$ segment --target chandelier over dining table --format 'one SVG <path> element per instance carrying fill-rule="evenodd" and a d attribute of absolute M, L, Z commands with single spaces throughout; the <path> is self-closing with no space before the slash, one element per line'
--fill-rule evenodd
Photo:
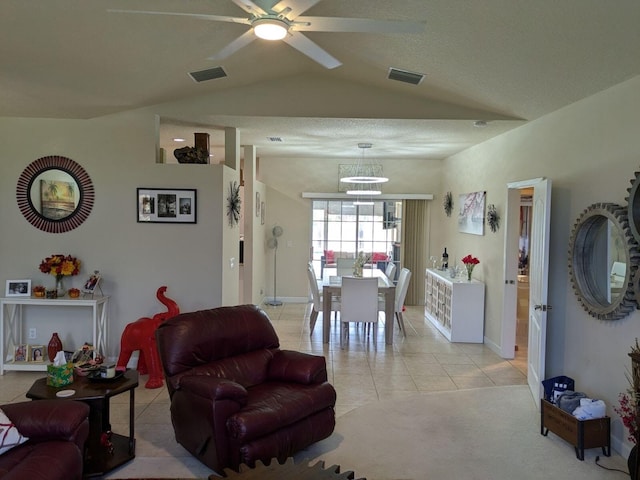
<path fill-rule="evenodd" d="M 372 148 L 372 143 L 357 143 L 362 152 L 361 158 L 359 160 L 352 175 L 341 177 L 339 182 L 351 184 L 346 191 L 347 195 L 364 196 L 378 195 L 381 194 L 380 184 L 388 182 L 389 178 L 382 176 L 382 166 L 378 165 L 373 162 L 367 162 L 365 158 L 365 150 Z"/>

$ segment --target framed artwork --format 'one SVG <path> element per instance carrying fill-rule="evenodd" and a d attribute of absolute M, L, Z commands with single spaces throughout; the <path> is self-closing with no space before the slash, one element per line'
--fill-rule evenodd
<path fill-rule="evenodd" d="M 31 280 L 23 280 L 6 280 L 6 290 L 5 294 L 7 297 L 14 296 L 31 296 Z"/>
<path fill-rule="evenodd" d="M 261 225 L 264 225 L 265 223 L 265 211 L 266 211 L 265 207 L 265 203 L 263 200 L 261 203 L 261 209 L 260 213 L 261 217 Z"/>
<path fill-rule="evenodd" d="M 28 355 L 29 357 L 29 361 L 36 362 L 45 362 L 44 354 L 45 355 L 44 345 L 29 345 Z"/>
<path fill-rule="evenodd" d="M 14 361 L 17 362 L 22 362 L 27 361 L 28 351 L 28 345 L 24 344 L 20 344 L 15 347 L 14 354 Z"/>
<path fill-rule="evenodd" d="M 458 226 L 459 232 L 480 235 L 484 235 L 485 201 L 486 191 L 463 194 L 459 195 L 459 205 Z"/>
<path fill-rule="evenodd" d="M 168 189 L 146 188 L 137 188 L 137 223 L 197 223 L 197 191 L 194 189 Z"/>
<path fill-rule="evenodd" d="M 90 276 L 86 281 L 84 285 L 82 290 L 84 293 L 88 293 L 93 294 L 98 287 L 101 277 L 98 271 L 94 271 L 94 274 L 90 275 Z"/>
<path fill-rule="evenodd" d="M 256 192 L 255 207 L 256 209 L 255 216 L 258 217 L 260 216 L 261 207 L 260 200 L 260 193 L 258 192 Z"/>

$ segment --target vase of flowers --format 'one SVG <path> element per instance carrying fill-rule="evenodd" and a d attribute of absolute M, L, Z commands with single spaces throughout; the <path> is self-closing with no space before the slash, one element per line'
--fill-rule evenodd
<path fill-rule="evenodd" d="M 353 273 L 355 277 L 363 277 L 363 271 L 364 265 L 370 261 L 370 256 L 366 255 L 362 252 L 360 252 L 357 257 L 354 263 L 354 269 Z"/>
<path fill-rule="evenodd" d="M 42 260 L 39 268 L 41 272 L 54 276 L 56 280 L 55 288 L 59 297 L 65 295 L 66 291 L 64 288 L 63 279 L 67 276 L 77 275 L 80 270 L 81 262 L 76 258 L 69 255 L 56 254 Z"/>
<path fill-rule="evenodd" d="M 629 387 L 626 392 L 618 394 L 618 405 L 613 407 L 616 414 L 621 418 L 622 422 L 628 433 L 627 439 L 634 444 L 630 452 L 627 463 L 630 476 L 633 480 L 640 480 L 640 468 L 638 454 L 638 423 L 637 418 L 640 398 L 638 396 L 640 389 L 640 346 L 636 337 L 635 345 L 631 347 L 631 351 L 629 354 L 632 360 L 632 367 L 631 372 L 626 374 L 629 383 Z"/>
<path fill-rule="evenodd" d="M 462 259 L 462 263 L 464 264 L 467 274 L 467 280 L 470 282 L 472 278 L 472 273 L 475 266 L 480 263 L 479 259 L 469 254 Z"/>

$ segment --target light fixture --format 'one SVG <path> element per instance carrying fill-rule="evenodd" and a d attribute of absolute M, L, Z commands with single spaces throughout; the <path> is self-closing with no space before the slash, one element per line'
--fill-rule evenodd
<path fill-rule="evenodd" d="M 374 202 L 370 200 L 357 200 L 353 202 L 353 205 L 364 206 L 370 206 L 374 205 Z"/>
<path fill-rule="evenodd" d="M 263 17 L 256 20 L 252 23 L 254 34 L 259 38 L 274 41 L 283 39 L 287 34 L 290 26 L 287 21 L 274 16 L 275 17 Z"/>
<path fill-rule="evenodd" d="M 382 193 L 381 190 L 367 189 L 357 189 L 353 190 L 347 190 L 346 193 L 348 195 L 379 195 Z"/>
<path fill-rule="evenodd" d="M 355 168 L 354 175 L 340 178 L 340 182 L 356 184 L 378 184 L 390 181 L 387 177 L 382 176 L 382 167 L 379 165 L 374 165 L 373 163 L 365 164 L 365 150 L 372 147 L 372 143 L 359 143 L 358 146 L 362 151 L 362 156 Z"/>

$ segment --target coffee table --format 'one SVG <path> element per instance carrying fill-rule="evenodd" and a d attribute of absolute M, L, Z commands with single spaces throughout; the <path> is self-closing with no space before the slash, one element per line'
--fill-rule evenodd
<path fill-rule="evenodd" d="M 33 400 L 51 399 L 58 398 L 57 393 L 66 390 L 75 390 L 74 394 L 65 398 L 72 400 L 82 401 L 88 404 L 90 408 L 89 421 L 90 429 L 84 461 L 84 476 L 88 477 L 102 475 L 127 462 L 135 457 L 134 418 L 134 409 L 135 389 L 138 385 L 138 372 L 134 370 L 127 370 L 121 377 L 111 380 L 102 379 L 98 380 L 91 380 L 86 377 L 77 377 L 72 384 L 62 387 L 51 387 L 46 384 L 46 378 L 36 380 L 25 396 Z M 105 433 L 111 431 L 109 402 L 110 398 L 129 391 L 129 435 L 125 436 L 114 433 L 108 438 L 114 447 L 112 452 L 103 443 Z"/>

